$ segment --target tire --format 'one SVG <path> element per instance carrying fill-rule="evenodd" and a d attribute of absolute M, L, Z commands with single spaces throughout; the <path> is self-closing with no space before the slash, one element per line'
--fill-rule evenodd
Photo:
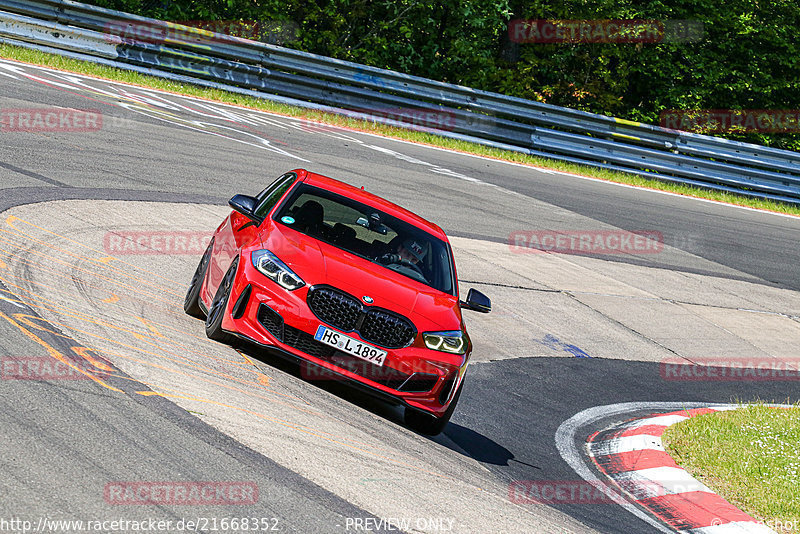
<path fill-rule="evenodd" d="M 199 297 L 205 276 L 207 268 L 213 249 L 213 239 L 212 239 L 202 257 L 193 276 L 185 297 L 184 306 L 185 313 L 199 319 L 204 319 L 205 315 L 199 305 Z"/>
<path fill-rule="evenodd" d="M 411 429 L 420 434 L 432 436 L 436 436 L 444 430 L 453 414 L 463 388 L 463 381 L 453 398 L 448 408 L 442 416 L 438 417 L 416 409 L 406 407 L 404 415 L 405 424 Z"/>
<path fill-rule="evenodd" d="M 228 344 L 232 344 L 237 338 L 223 331 L 221 327 L 237 270 L 238 262 L 238 257 L 232 263 L 219 286 L 209 309 L 205 324 L 205 328 L 207 337 L 216 341 Z"/>

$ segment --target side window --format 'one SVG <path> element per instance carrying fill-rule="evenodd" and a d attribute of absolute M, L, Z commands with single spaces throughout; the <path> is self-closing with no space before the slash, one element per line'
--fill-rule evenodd
<path fill-rule="evenodd" d="M 255 196 L 256 200 L 256 204 L 260 204 L 269 194 L 272 190 L 280 184 L 283 180 L 287 178 L 288 175 L 283 175 L 278 178 L 272 182 L 263 190 L 259 194 Z"/>
<path fill-rule="evenodd" d="M 283 176 L 257 196 L 259 203 L 255 211 L 255 215 L 263 219 L 267 216 L 270 211 L 288 190 L 296 179 L 296 175 L 292 174 L 288 174 Z"/>

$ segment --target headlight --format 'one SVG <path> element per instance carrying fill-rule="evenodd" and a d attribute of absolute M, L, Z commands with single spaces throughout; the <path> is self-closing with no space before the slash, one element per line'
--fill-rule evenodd
<path fill-rule="evenodd" d="M 282 287 L 290 291 L 295 290 L 305 285 L 304 281 L 271 252 L 267 250 L 259 250 L 252 253 L 252 262 L 254 267 L 259 271 L 274 281 Z"/>
<path fill-rule="evenodd" d="M 443 332 L 431 332 L 423 333 L 423 339 L 427 348 L 439 351 L 456 354 L 465 354 L 467 346 L 467 338 L 463 331 L 445 331 Z"/>

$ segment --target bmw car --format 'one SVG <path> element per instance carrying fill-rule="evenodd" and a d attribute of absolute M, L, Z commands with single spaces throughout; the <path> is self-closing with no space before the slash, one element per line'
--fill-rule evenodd
<path fill-rule="evenodd" d="M 333 179 L 299 169 L 284 174 L 256 196 L 236 195 L 228 202 L 233 210 L 219 225 L 192 278 L 184 303 L 185 313 L 204 319 L 207 337 L 227 344 L 242 339 L 299 362 L 304 379 L 339 379 L 390 402 L 405 405 L 405 424 L 419 433 L 434 435 L 443 431 L 459 400 L 472 347 L 462 316 L 462 309 L 488 313 L 492 306 L 487 296 L 472 288 L 464 301 L 460 299 L 452 251 L 447 237 L 438 226 L 374 194 Z"/>

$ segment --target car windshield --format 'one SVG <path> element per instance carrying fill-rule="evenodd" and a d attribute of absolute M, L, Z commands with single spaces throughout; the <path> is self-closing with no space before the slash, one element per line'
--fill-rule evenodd
<path fill-rule="evenodd" d="M 454 294 L 452 259 L 448 245 L 443 241 L 410 224 L 370 206 L 307 184 L 301 184 L 274 215 L 275 220 L 298 231 L 359 256 L 445 293 Z"/>

